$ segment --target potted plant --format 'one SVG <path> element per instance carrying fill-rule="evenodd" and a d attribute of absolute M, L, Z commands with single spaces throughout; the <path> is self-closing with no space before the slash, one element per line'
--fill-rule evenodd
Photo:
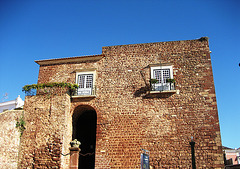
<path fill-rule="evenodd" d="M 165 82 L 170 83 L 170 90 L 174 89 L 172 90 L 174 90 L 175 86 L 175 79 L 169 79 L 171 78 L 165 80 L 167 81 Z M 172 85 L 173 83 L 173 87 Z"/>
<path fill-rule="evenodd" d="M 155 90 L 155 84 L 159 82 L 158 81 L 157 79 L 150 79 L 149 82 L 150 82 L 151 90 Z"/>
<path fill-rule="evenodd" d="M 79 148 L 80 144 L 81 145 L 80 141 L 79 141 L 76 139 L 74 139 L 74 140 L 70 142 L 71 147 L 75 147 Z"/>

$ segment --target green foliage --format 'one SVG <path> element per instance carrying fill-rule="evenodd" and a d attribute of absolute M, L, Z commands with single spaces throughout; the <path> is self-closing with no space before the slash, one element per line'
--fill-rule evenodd
<path fill-rule="evenodd" d="M 158 83 L 158 80 L 156 79 L 151 79 L 149 80 L 150 84 L 153 84 Z"/>
<path fill-rule="evenodd" d="M 23 118 L 23 116 L 21 116 L 21 118 L 17 121 L 16 126 L 17 129 L 18 127 L 20 134 L 21 137 L 23 133 L 23 132 L 26 128 L 25 127 L 26 124 Z"/>
<path fill-rule="evenodd" d="M 204 41 L 208 41 L 209 38 L 207 37 L 202 37 L 198 39 L 199 41 L 203 42 Z"/>
<path fill-rule="evenodd" d="M 52 82 L 54 83 L 42 83 L 38 84 L 26 85 L 22 88 L 22 91 L 27 92 L 31 90 L 32 89 L 38 89 L 51 88 L 56 87 L 63 88 L 67 87 L 70 90 L 74 90 L 78 88 L 78 85 L 77 84 L 67 83 L 62 82 L 58 83 L 56 82 Z"/>
<path fill-rule="evenodd" d="M 166 79 L 166 82 L 169 83 L 175 83 L 175 79 Z"/>

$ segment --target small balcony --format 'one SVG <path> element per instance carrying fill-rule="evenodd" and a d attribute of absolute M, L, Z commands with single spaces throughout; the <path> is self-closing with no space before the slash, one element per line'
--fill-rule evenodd
<path fill-rule="evenodd" d="M 76 89 L 72 95 L 72 98 L 88 97 L 96 97 L 96 86 L 91 87 L 93 88 L 80 88 Z"/>
<path fill-rule="evenodd" d="M 155 84 L 151 84 L 150 93 L 150 94 L 163 93 L 176 93 L 177 91 L 175 88 L 175 83 L 153 83 Z"/>

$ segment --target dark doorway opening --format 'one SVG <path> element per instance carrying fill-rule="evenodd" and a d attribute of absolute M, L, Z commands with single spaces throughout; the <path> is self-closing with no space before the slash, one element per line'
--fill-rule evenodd
<path fill-rule="evenodd" d="M 79 169 L 94 169 L 95 165 L 95 156 L 96 136 L 96 129 L 97 117 L 96 112 L 92 107 L 88 106 L 80 106 L 74 111 L 73 118 L 73 139 L 77 139 L 81 142 L 80 149 L 81 149 L 79 157 Z"/>

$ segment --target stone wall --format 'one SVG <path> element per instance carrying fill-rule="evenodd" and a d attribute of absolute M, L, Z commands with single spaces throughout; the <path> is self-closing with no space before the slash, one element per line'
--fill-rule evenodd
<path fill-rule="evenodd" d="M 0 167 L 3 169 L 15 169 L 17 168 L 18 160 L 18 156 L 20 140 L 20 133 L 18 129 L 16 128 L 16 124 L 17 122 L 23 114 L 23 111 L 21 110 L 9 110 L 11 111 L 6 111 L 2 113 L 0 113 L 0 152 Z"/>
<path fill-rule="evenodd" d="M 69 132 L 71 122 L 67 120 L 71 120 L 71 116 L 69 115 L 70 109 L 70 97 L 66 94 L 59 96 L 48 94 L 44 95 L 30 96 L 25 97 L 25 103 L 24 107 L 25 113 L 24 117 L 26 122 L 26 128 L 22 136 L 21 143 L 21 151 L 20 155 L 19 168 L 69 168 L 69 156 L 63 156 L 63 154 L 69 153 L 69 144 L 71 140 L 71 129 Z"/>
<path fill-rule="evenodd" d="M 220 132 L 216 100 L 208 40 L 203 38 L 199 40 L 178 41 L 103 47 L 103 53 L 104 57 L 98 61 L 85 61 L 73 63 L 66 63 L 43 65 L 40 66 L 38 83 L 51 82 L 68 82 L 75 83 L 76 70 L 81 69 L 96 69 L 97 73 L 96 79 L 97 93 L 97 97 L 88 99 L 84 98 L 72 99 L 70 112 L 71 116 L 78 105 L 88 105 L 94 108 L 97 113 L 97 132 L 96 139 L 95 168 L 139 168 L 141 149 L 145 149 L 150 150 L 150 165 L 161 168 L 191 168 L 191 150 L 189 142 L 192 135 L 195 141 L 196 163 L 197 168 L 223 168 L 223 162 Z M 150 77 L 150 64 L 160 64 L 171 63 L 173 66 L 173 74 L 176 81 L 176 88 L 180 93 L 150 95 L 148 90 Z M 51 119 L 46 123 L 55 129 L 67 124 L 71 129 L 71 120 L 68 120 L 56 123 L 52 122 L 57 114 L 51 113 Z M 33 111 L 37 120 L 42 114 L 49 118 L 49 105 L 42 104 L 41 109 L 37 109 Z M 32 125 L 33 131 L 28 129 L 29 135 L 25 138 L 36 137 L 36 124 Z M 38 137 L 40 139 L 46 138 L 48 131 L 44 129 Z M 58 139 L 66 136 L 59 130 L 54 130 Z M 32 104 L 25 103 L 29 106 L 42 99 L 40 95 L 35 97 L 39 100 L 30 99 Z M 37 156 L 43 158 L 44 153 Z M 42 145 L 36 145 L 36 149 L 40 147 Z M 30 152 L 31 156 L 35 152 Z M 44 144 L 43 149 L 47 146 Z M 29 116 L 29 124 L 31 121 Z M 60 167 L 60 163 L 56 164 Z"/>

